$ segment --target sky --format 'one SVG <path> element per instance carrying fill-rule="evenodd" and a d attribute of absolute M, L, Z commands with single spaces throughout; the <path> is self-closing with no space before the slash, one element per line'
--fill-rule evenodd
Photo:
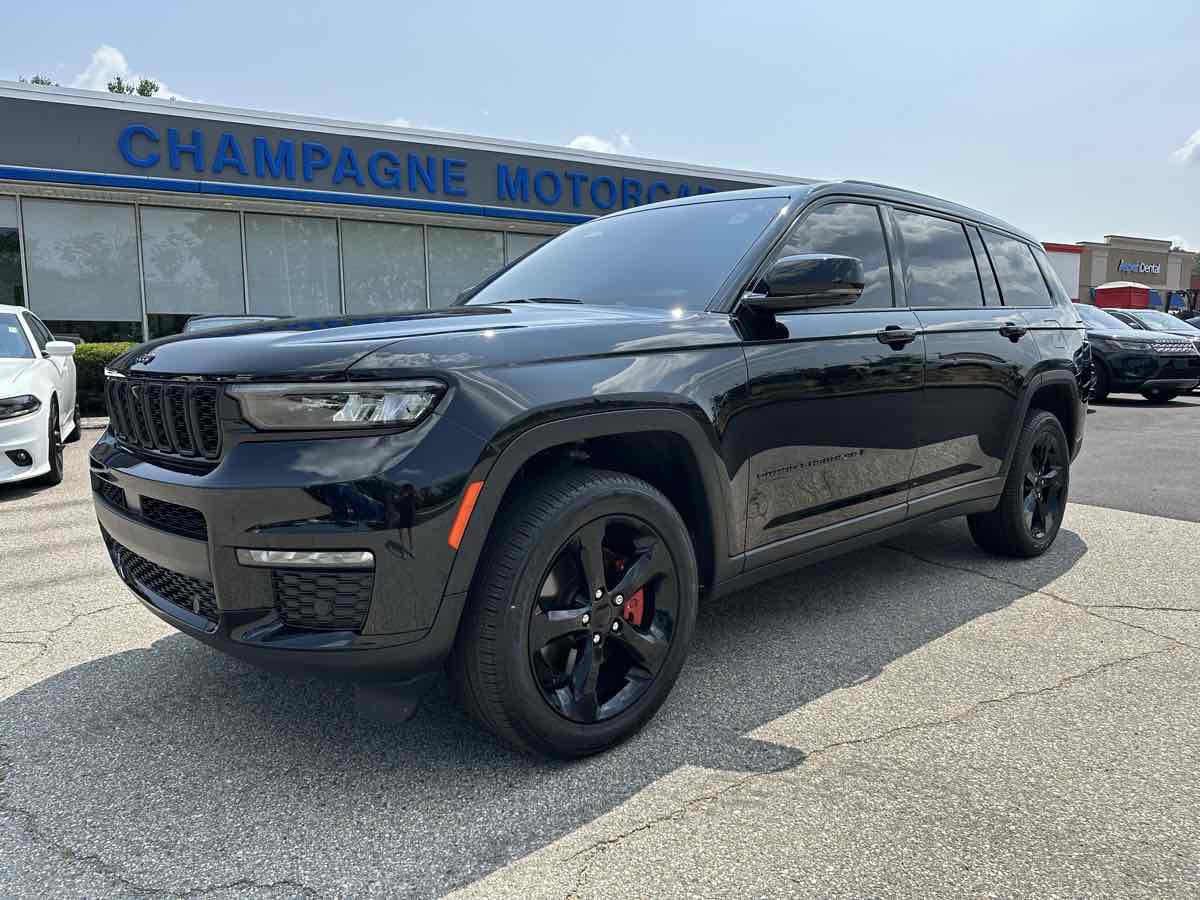
<path fill-rule="evenodd" d="M 50 14 L 38 4 L 11 4 L 4 15 L 7 40 L 0 54 L 0 80 L 43 73 L 65 85 L 102 89 L 111 74 L 153 77 L 165 86 L 162 94 L 222 105 L 404 125 L 801 177 L 866 179 L 935 194 L 999 216 L 1047 241 L 1097 240 L 1110 233 L 1163 238 L 1200 250 L 1200 3 L 1190 0 L 939 3 L 901 2 L 641 2 L 542 3 L 502 0 L 440 2 L 168 2 L 115 15 L 110 4 L 60 0 Z"/>

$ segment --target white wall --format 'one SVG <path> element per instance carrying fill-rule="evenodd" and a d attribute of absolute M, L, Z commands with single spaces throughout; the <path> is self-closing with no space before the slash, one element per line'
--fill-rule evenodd
<path fill-rule="evenodd" d="M 1080 282 L 1080 268 L 1081 254 L 1075 253 L 1052 251 L 1047 251 L 1047 257 L 1063 285 L 1072 299 L 1077 301 Z"/>

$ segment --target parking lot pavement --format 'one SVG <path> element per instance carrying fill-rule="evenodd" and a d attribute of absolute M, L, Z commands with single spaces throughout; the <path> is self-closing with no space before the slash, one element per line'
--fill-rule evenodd
<path fill-rule="evenodd" d="M 612 752 L 572 765 L 536 762 L 505 751 L 463 718 L 440 684 L 418 717 L 403 727 L 359 720 L 347 687 L 262 673 L 178 635 L 137 605 L 112 573 L 97 534 L 87 487 L 86 438 L 67 449 L 68 481 L 57 489 L 0 489 L 0 844 L 1 896 L 432 896 L 455 891 L 470 897 L 1059 895 L 1194 896 L 1200 868 L 1200 576 L 1191 562 L 1200 524 L 1094 505 L 1073 504 L 1053 551 L 1034 561 L 995 560 L 976 552 L 961 520 L 945 523 L 703 606 L 690 659 L 672 696 L 642 734 Z M 1089 453 L 1116 419 L 1102 409 L 1089 420 Z M 1076 495 L 1103 492 L 1081 465 L 1073 485 Z M 1179 406 L 1178 426 L 1200 436 L 1200 415 Z"/>

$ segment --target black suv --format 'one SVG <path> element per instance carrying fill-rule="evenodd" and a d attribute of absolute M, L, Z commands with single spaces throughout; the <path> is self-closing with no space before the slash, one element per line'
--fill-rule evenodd
<path fill-rule="evenodd" d="M 682 199 L 611 214 L 564 233 L 464 294 L 453 308 L 403 315 L 261 324 L 232 333 L 175 337 L 144 344 L 113 363 L 106 386 L 112 420 L 90 457 L 97 514 L 113 564 L 151 611 L 190 636 L 255 663 L 398 685 L 446 666 L 463 704 L 486 726 L 517 749 L 566 757 L 595 753 L 629 736 L 655 713 L 681 671 L 700 601 L 938 520 L 966 514 L 977 544 L 991 553 L 1033 557 L 1050 547 L 1062 522 L 1071 462 L 1082 444 L 1090 360 L 1085 335 L 1038 242 L 1000 220 L 927 196 L 856 181 L 769 188 Z"/>
<path fill-rule="evenodd" d="M 1090 398 L 1101 402 L 1112 392 L 1138 392 L 1153 403 L 1168 402 L 1179 394 L 1194 389 L 1200 382 L 1200 354 L 1193 342 L 1183 337 L 1134 326 L 1107 311 L 1085 304 L 1075 304 L 1076 311 L 1085 325 L 1093 355 L 1095 376 Z"/>

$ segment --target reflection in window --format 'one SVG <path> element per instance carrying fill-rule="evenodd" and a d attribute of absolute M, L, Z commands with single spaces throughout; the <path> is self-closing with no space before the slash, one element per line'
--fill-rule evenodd
<path fill-rule="evenodd" d="M 1050 300 L 1048 289 L 1034 258 L 1032 251 L 1026 244 L 985 229 L 984 239 L 995 267 L 1005 306 L 1050 306 Z"/>
<path fill-rule="evenodd" d="M 507 233 L 505 238 L 506 242 L 506 263 L 510 263 L 546 242 L 553 236 L 546 235 L 515 233 Z"/>
<path fill-rule="evenodd" d="M 855 257 L 862 261 L 865 278 L 865 289 L 854 307 L 891 307 L 893 303 L 891 275 L 879 212 L 875 206 L 852 203 L 838 203 L 820 207 L 809 214 L 796 225 L 783 244 L 778 256 L 823 253 Z"/>
<path fill-rule="evenodd" d="M 45 321 L 86 323 L 99 322 L 136 323 L 140 340 L 141 305 L 134 209 L 132 205 L 35 199 L 27 199 L 22 203 L 29 282 L 29 306 Z M 50 327 L 56 331 L 86 334 L 82 329 Z"/>
<path fill-rule="evenodd" d="M 342 221 L 343 276 L 346 296 L 346 311 L 350 313 L 378 313 L 427 308 L 423 231 L 420 226 L 376 222 Z"/>
<path fill-rule="evenodd" d="M 907 263 L 905 276 L 909 306 L 917 307 L 965 308 L 982 306 L 983 302 L 978 274 L 964 229 L 960 223 L 898 209 L 895 215 L 906 251 Z"/>
<path fill-rule="evenodd" d="M 430 304 L 432 308 L 443 308 L 450 305 L 461 291 L 472 286 L 503 266 L 503 234 L 497 232 L 435 227 L 429 227 L 427 231 L 429 244 L 429 264 Z"/>
<path fill-rule="evenodd" d="M 244 313 L 241 243 L 238 215 L 233 212 L 143 207 L 141 215 L 146 302 L 151 338 L 179 332 L 190 314 Z"/>
<path fill-rule="evenodd" d="M 21 275 L 20 254 L 15 198 L 0 196 L 0 305 L 24 305 L 24 294 Z"/>
<path fill-rule="evenodd" d="M 293 316 L 337 315 L 340 311 L 337 226 L 333 219 L 247 213 L 245 217 L 249 312 Z"/>

